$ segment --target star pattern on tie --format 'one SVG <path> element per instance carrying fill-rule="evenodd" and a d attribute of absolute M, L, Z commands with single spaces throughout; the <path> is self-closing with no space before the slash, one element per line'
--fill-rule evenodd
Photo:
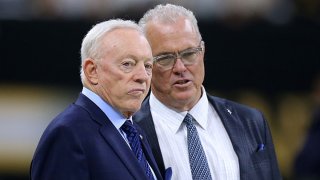
<path fill-rule="evenodd" d="M 143 152 L 140 140 L 140 136 L 137 130 L 133 125 L 130 120 L 126 120 L 126 122 L 122 125 L 121 129 L 126 133 L 127 137 L 127 139 L 132 150 L 138 160 L 139 163 L 144 170 L 148 178 L 148 179 L 153 180 L 153 175 L 148 164 L 145 156 Z"/>
<path fill-rule="evenodd" d="M 210 180 L 212 179 L 208 163 L 206 157 L 206 156 L 200 141 L 197 130 L 193 123 L 193 119 L 192 115 L 188 113 L 184 119 L 183 121 L 186 123 L 187 129 L 187 137 L 188 147 L 189 159 L 191 170 L 193 180 Z"/>

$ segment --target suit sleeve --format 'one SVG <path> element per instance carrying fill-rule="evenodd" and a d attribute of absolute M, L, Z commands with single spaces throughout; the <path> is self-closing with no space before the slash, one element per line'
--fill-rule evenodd
<path fill-rule="evenodd" d="M 81 142 L 78 135 L 74 129 L 69 128 L 65 126 L 60 126 L 50 130 L 50 128 L 46 130 L 41 139 L 38 146 L 33 159 L 31 167 L 31 180 L 79 180 L 90 179 L 89 176 L 86 160 L 83 149 L 81 146 Z"/>

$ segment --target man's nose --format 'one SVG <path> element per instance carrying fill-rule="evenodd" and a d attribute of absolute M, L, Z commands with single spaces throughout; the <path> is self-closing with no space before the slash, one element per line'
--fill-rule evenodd
<path fill-rule="evenodd" d="M 186 67 L 181 59 L 182 58 L 177 58 L 175 63 L 173 67 L 173 72 L 177 73 L 184 72 L 186 69 Z"/>
<path fill-rule="evenodd" d="M 134 77 L 135 81 L 144 82 L 148 80 L 150 77 L 151 79 L 151 72 L 148 72 L 143 63 L 142 65 L 138 65 L 136 70 L 135 73 Z"/>

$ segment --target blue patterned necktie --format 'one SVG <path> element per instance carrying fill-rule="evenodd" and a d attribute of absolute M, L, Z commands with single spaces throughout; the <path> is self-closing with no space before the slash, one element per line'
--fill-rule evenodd
<path fill-rule="evenodd" d="M 135 155 L 138 160 L 139 163 L 144 170 L 148 178 L 148 179 L 153 180 L 153 175 L 148 164 L 145 156 L 143 152 L 140 140 L 139 134 L 135 127 L 133 125 L 130 120 L 126 120 L 126 122 L 122 125 L 121 129 L 125 132 L 131 148 Z"/>
<path fill-rule="evenodd" d="M 200 141 L 197 130 L 192 121 L 194 119 L 191 114 L 188 113 L 184 119 L 183 121 L 186 123 L 187 129 L 187 135 L 188 149 L 190 166 L 193 180 L 212 180 L 211 175 L 206 156 Z"/>

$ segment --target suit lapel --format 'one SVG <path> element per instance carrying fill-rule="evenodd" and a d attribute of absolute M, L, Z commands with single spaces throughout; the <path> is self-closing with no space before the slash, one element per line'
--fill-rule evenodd
<path fill-rule="evenodd" d="M 157 177 L 158 180 L 162 179 L 161 174 L 159 170 L 158 165 L 156 164 L 154 156 L 150 148 L 150 146 L 145 135 L 146 134 L 141 134 L 141 130 L 140 127 L 136 126 L 136 127 L 139 131 L 141 139 L 141 143 L 143 150 L 144 153 L 150 166 L 151 166 L 154 172 Z"/>
<path fill-rule="evenodd" d="M 145 173 L 138 162 L 134 154 L 125 141 L 121 136 L 114 126 L 111 124 L 110 125 L 106 125 L 101 127 L 100 130 L 101 134 L 104 138 L 106 141 L 118 156 L 121 161 L 125 164 L 128 169 L 135 178 L 140 179 L 141 179 L 144 175 L 146 180 L 146 178 Z"/>
<path fill-rule="evenodd" d="M 147 138 L 152 150 L 153 155 L 157 163 L 160 172 L 165 172 L 165 168 L 158 140 L 156 133 L 155 128 L 150 110 L 149 99 L 149 95 L 144 102 L 143 102 L 140 110 L 135 114 L 133 118 L 135 122 L 139 123 L 138 124 L 143 130 L 147 135 Z"/>
<path fill-rule="evenodd" d="M 125 165 L 129 171 L 135 179 L 147 179 L 145 173 L 141 167 L 140 169 L 140 166 L 134 154 L 118 131 L 111 122 L 106 115 L 102 112 L 98 106 L 92 102 L 92 101 L 82 94 L 80 94 L 78 99 L 75 104 L 81 106 L 87 110 L 91 115 L 92 119 L 96 122 L 101 125 L 100 129 L 100 133 L 105 140 L 110 146 L 113 150 L 114 152 Z"/>
<path fill-rule="evenodd" d="M 245 134 L 246 130 L 243 126 L 243 125 L 236 112 L 231 105 L 228 104 L 226 100 L 211 96 L 208 95 L 209 102 L 213 105 L 219 116 L 229 136 L 232 143 L 234 149 L 237 155 L 239 160 L 240 174 L 241 179 L 245 179 L 245 175 L 248 171 L 247 166 L 249 160 L 248 156 L 247 143 L 246 135 Z"/>

